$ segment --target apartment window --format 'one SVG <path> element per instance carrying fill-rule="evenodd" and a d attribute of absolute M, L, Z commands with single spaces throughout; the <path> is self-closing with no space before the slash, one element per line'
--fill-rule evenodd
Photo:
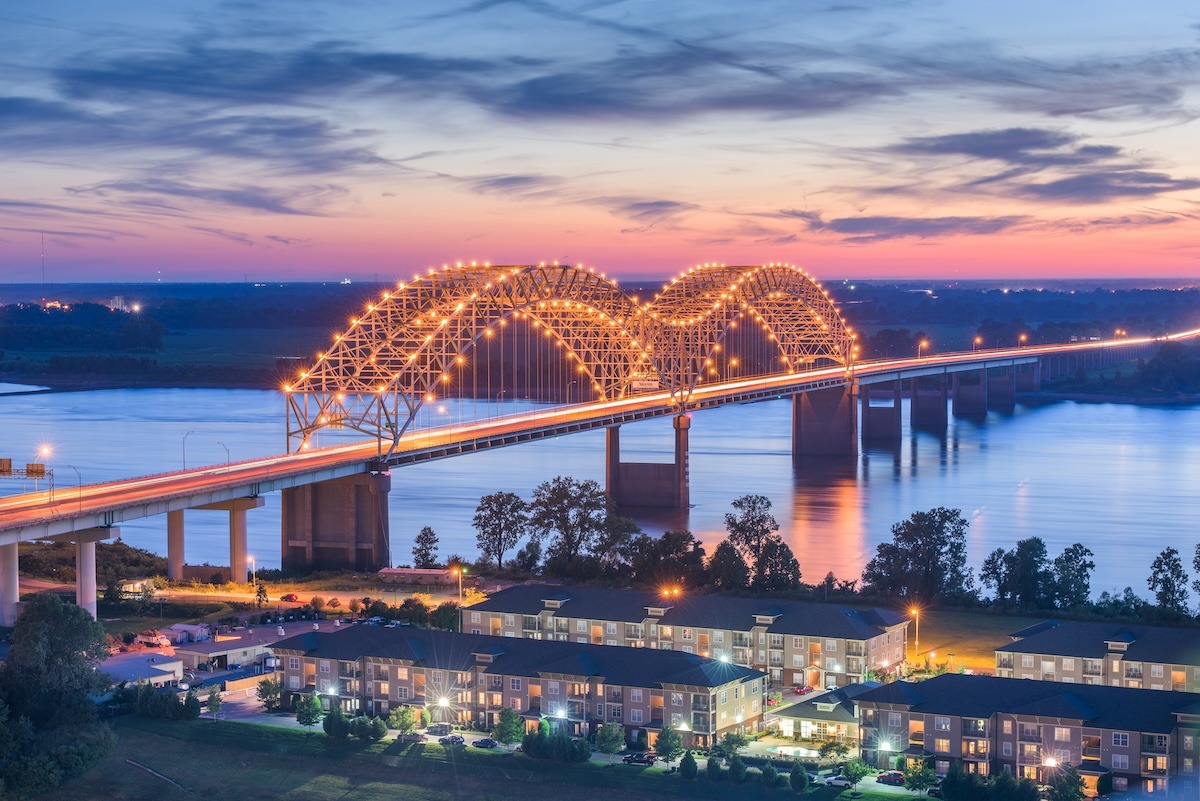
<path fill-rule="evenodd" d="M 678 692 L 672 692 L 670 697 L 672 706 L 683 706 L 683 694 Z"/>
<path fill-rule="evenodd" d="M 402 700 L 410 698 L 410 692 L 409 688 L 402 686 L 396 686 L 396 697 Z"/>
<path fill-rule="evenodd" d="M 630 722 L 633 724 L 641 724 L 643 721 L 643 710 L 639 708 L 632 708 L 630 715 Z"/>
<path fill-rule="evenodd" d="M 753 683 L 750 688 L 751 694 L 759 694 L 759 683 Z"/>
<path fill-rule="evenodd" d="M 402 681 L 404 680 L 408 680 L 409 676 L 409 669 L 405 667 L 397 667 L 395 671 L 396 675 L 396 680 Z"/>
<path fill-rule="evenodd" d="M 738 700 L 740 696 L 740 688 L 736 687 L 733 690 L 733 694 L 734 702 Z"/>
<path fill-rule="evenodd" d="M 550 681 L 548 684 L 548 694 L 557 696 L 560 692 L 560 682 L 556 681 Z"/>
<path fill-rule="evenodd" d="M 614 622 L 606 622 L 606 634 L 617 634 L 617 624 Z"/>
<path fill-rule="evenodd" d="M 648 636 L 655 639 L 658 635 L 658 625 L 651 623 L 649 629 Z M 654 647 L 652 642 L 651 647 Z"/>
<path fill-rule="evenodd" d="M 470 622 L 473 624 L 481 624 L 481 614 L 478 612 L 472 612 L 471 615 Z"/>
<path fill-rule="evenodd" d="M 596 714 L 598 718 L 603 719 L 604 717 L 604 704 L 600 703 L 602 704 L 597 704 L 596 709 Z"/>
<path fill-rule="evenodd" d="M 1182 757 L 1182 765 L 1181 772 L 1191 774 L 1194 770 L 1194 761 L 1192 757 Z"/>
<path fill-rule="evenodd" d="M 831 652 L 837 652 L 837 640 L 833 639 L 826 639 L 824 647 L 826 651 Z"/>
<path fill-rule="evenodd" d="M 622 705 L 610 705 L 609 714 L 610 712 L 610 718 L 614 720 L 621 720 L 622 716 Z"/>
<path fill-rule="evenodd" d="M 673 728 L 679 729 L 684 723 L 684 716 L 679 713 L 672 713 L 671 718 L 671 724 Z"/>
<path fill-rule="evenodd" d="M 1129 766 L 1129 757 L 1125 754 L 1114 754 L 1111 756 L 1112 768 L 1115 770 L 1128 770 Z"/>
<path fill-rule="evenodd" d="M 1192 751 L 1194 747 L 1194 736 L 1190 734 L 1186 734 L 1182 736 L 1182 748 L 1186 751 Z"/>
<path fill-rule="evenodd" d="M 1054 740 L 1057 742 L 1069 742 L 1071 738 L 1070 729 L 1065 727 L 1054 727 Z"/>
<path fill-rule="evenodd" d="M 724 631 L 714 631 L 712 636 L 714 644 L 719 645 L 724 644 Z"/>
<path fill-rule="evenodd" d="M 892 728 L 899 728 L 902 724 L 901 714 L 896 712 L 888 712 L 888 726 Z"/>
<path fill-rule="evenodd" d="M 294 675 L 289 677 L 289 689 L 299 689 L 301 680 L 299 676 Z"/>
<path fill-rule="evenodd" d="M 1023 654 L 1021 661 L 1022 667 L 1028 668 L 1032 668 L 1034 665 L 1034 658 L 1032 654 Z"/>
<path fill-rule="evenodd" d="M 934 722 L 934 729 L 937 731 L 950 731 L 950 717 L 935 717 Z"/>
<path fill-rule="evenodd" d="M 1012 742 L 1008 741 L 1004 741 L 1002 744 L 1002 755 L 1006 757 L 1011 757 L 1013 752 L 1013 746 Z"/>
<path fill-rule="evenodd" d="M 471 634 L 477 635 L 481 633 L 481 630 L 478 628 L 472 628 L 470 631 Z"/>
<path fill-rule="evenodd" d="M 1129 737 L 1128 733 L 1114 732 L 1112 735 L 1112 745 L 1115 747 L 1119 747 L 1124 748 L 1129 746 Z"/>
<path fill-rule="evenodd" d="M 1074 658 L 1062 658 L 1062 671 L 1066 672 L 1075 671 L 1075 662 Z"/>
<path fill-rule="evenodd" d="M 805 659 L 804 655 L 800 654 L 793 654 L 792 659 L 792 668 L 803 668 L 805 664 Z"/>
<path fill-rule="evenodd" d="M 804 647 L 803 638 L 795 635 L 792 639 L 792 649 L 801 649 Z"/>
<path fill-rule="evenodd" d="M 1113 777 L 1113 790 L 1117 792 L 1125 792 L 1128 788 L 1128 779 L 1125 777 Z"/>
<path fill-rule="evenodd" d="M 643 700 L 643 690 L 639 688 L 631 688 L 629 694 L 629 699 L 631 703 L 641 703 Z"/>
<path fill-rule="evenodd" d="M 329 660 L 320 660 L 318 669 L 320 673 L 330 673 L 330 664 Z"/>
<path fill-rule="evenodd" d="M 673 637 L 673 626 L 660 626 L 660 632 L 661 636 L 668 639 Z"/>
<path fill-rule="evenodd" d="M 946 738 L 935 738 L 935 751 L 945 753 L 949 752 L 950 748 L 950 741 Z"/>
<path fill-rule="evenodd" d="M 522 699 L 519 697 L 513 697 L 511 700 L 511 707 L 516 710 L 521 709 L 522 705 Z"/>
<path fill-rule="evenodd" d="M 694 653 L 694 651 L 693 647 L 689 645 L 686 645 L 682 647 L 682 651 L 686 653 Z"/>
<path fill-rule="evenodd" d="M 1164 674 L 1164 669 L 1162 665 L 1152 665 L 1150 671 L 1152 678 L 1162 678 Z"/>
<path fill-rule="evenodd" d="M 682 640 L 688 641 L 693 639 L 693 630 L 689 628 L 684 628 L 682 631 Z"/>
<path fill-rule="evenodd" d="M 289 657 L 289 670 L 298 670 L 300 667 L 300 661 L 298 657 Z"/>
<path fill-rule="evenodd" d="M 583 620 L 576 620 L 576 631 L 580 633 L 586 633 L 588 629 L 587 621 Z"/>
<path fill-rule="evenodd" d="M 1011 735 L 1013 732 L 1013 724 L 1012 720 L 1003 720 L 1003 733 L 1006 735 Z"/>
<path fill-rule="evenodd" d="M 724 690 L 720 692 L 719 703 L 723 705 L 728 702 L 728 691 Z"/>
<path fill-rule="evenodd" d="M 522 680 L 519 678 L 510 678 L 510 690 L 515 691 L 520 691 L 522 688 Z"/>

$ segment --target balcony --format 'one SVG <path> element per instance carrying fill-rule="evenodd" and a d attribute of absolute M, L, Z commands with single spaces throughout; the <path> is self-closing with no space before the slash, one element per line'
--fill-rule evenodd
<path fill-rule="evenodd" d="M 695 712 L 709 712 L 711 708 L 707 699 L 693 697 L 691 706 L 691 710 Z"/>
<path fill-rule="evenodd" d="M 751 648 L 752 644 L 750 637 L 743 635 L 734 634 L 732 644 L 734 648 Z"/>
<path fill-rule="evenodd" d="M 854 656 L 861 657 L 865 656 L 865 650 L 861 645 L 853 644 L 847 644 L 846 653 L 849 656 Z"/>
<path fill-rule="evenodd" d="M 1014 659 L 1010 656 L 1000 656 L 997 660 L 997 668 L 1006 669 L 1014 669 Z"/>
<path fill-rule="evenodd" d="M 1082 672 L 1082 676 L 1097 677 L 1102 676 L 1102 669 L 1098 666 L 1092 666 L 1084 665 Z"/>
<path fill-rule="evenodd" d="M 1146 754 L 1168 754 L 1168 746 L 1166 743 L 1158 744 L 1153 739 L 1143 738 L 1141 745 L 1141 753 Z"/>
<path fill-rule="evenodd" d="M 925 740 L 924 732 L 909 732 L 909 740 L 910 744 L 923 744 Z"/>
<path fill-rule="evenodd" d="M 620 690 L 610 690 L 607 694 L 605 700 L 610 703 L 623 703 L 623 692 Z"/>
<path fill-rule="evenodd" d="M 1084 760 L 1097 761 L 1101 758 L 1101 747 L 1084 747 L 1082 750 L 1082 757 Z"/>
<path fill-rule="evenodd" d="M 1124 674 L 1124 679 L 1132 679 L 1139 680 L 1143 679 L 1143 671 L 1139 670 L 1129 670 L 1127 669 Z"/>
<path fill-rule="evenodd" d="M 1022 729 L 1019 733 L 1019 742 L 1038 743 L 1042 743 L 1042 737 L 1039 730 L 1028 730 Z"/>

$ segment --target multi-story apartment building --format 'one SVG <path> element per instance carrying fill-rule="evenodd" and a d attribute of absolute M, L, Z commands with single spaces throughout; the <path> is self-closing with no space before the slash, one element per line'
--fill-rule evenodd
<path fill-rule="evenodd" d="M 840 606 L 775 599 L 757 599 L 683 593 L 663 594 L 645 591 L 537 585 L 516 586 L 494 594 L 485 601 L 462 611 L 462 631 L 500 636 L 637 647 L 693 653 L 766 672 L 773 685 L 788 684 L 828 688 L 864 681 L 868 670 L 885 671 L 905 660 L 908 619 L 900 613 L 879 609 L 863 611 Z"/>
<path fill-rule="evenodd" d="M 1159 627 L 1115 623 L 1047 621 L 1010 634 L 1014 642 L 995 649 L 996 676 L 1174 691 L 1200 692 L 1200 630 Z"/>
<path fill-rule="evenodd" d="M 1200 734 L 1200 709 L 1193 694 L 1084 684 L 1068 688 L 1057 682 L 948 674 L 918 683 L 893 682 L 856 697 L 864 758 L 879 765 L 902 753 L 910 760 L 925 760 L 943 774 L 955 760 L 967 771 L 983 775 L 1004 771 L 1042 783 L 1056 767 L 1067 764 L 1079 767 L 1090 795 L 1095 793 L 1100 776 L 1110 775 L 1114 790 L 1137 790 L 1196 798 Z"/>
<path fill-rule="evenodd" d="M 313 631 L 282 640 L 272 645 L 287 706 L 301 694 L 318 692 L 327 708 L 337 702 L 346 712 L 385 715 L 401 705 L 428 708 L 434 721 L 492 728 L 504 707 L 517 709 L 531 727 L 544 718 L 573 735 L 584 735 L 600 723 L 622 723 L 631 741 L 644 729 L 651 745 L 666 722 L 681 730 L 688 745 L 706 747 L 728 732 L 752 732 L 761 729 L 765 697 L 764 673 L 687 653 L 464 634 L 404 627 L 395 629 L 353 626 L 330 632 Z"/>

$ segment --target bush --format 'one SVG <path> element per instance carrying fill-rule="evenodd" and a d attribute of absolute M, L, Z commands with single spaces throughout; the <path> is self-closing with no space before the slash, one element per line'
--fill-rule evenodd
<path fill-rule="evenodd" d="M 705 772 L 708 781 L 713 782 L 721 781 L 723 771 L 720 759 L 714 756 L 710 756 L 707 761 Z"/>
<path fill-rule="evenodd" d="M 692 753 L 689 749 L 682 759 L 679 766 L 679 772 L 682 778 L 687 781 L 691 781 L 695 779 L 698 773 L 698 766 Z"/>
<path fill-rule="evenodd" d="M 346 719 L 341 709 L 340 704 L 334 703 L 322 722 L 322 726 L 326 735 L 332 739 L 337 740 L 346 739 L 350 733 L 350 721 Z"/>
<path fill-rule="evenodd" d="M 768 761 L 763 767 L 761 771 L 761 779 L 763 784 L 768 787 L 775 787 L 779 782 L 779 775 L 777 770 L 772 762 Z"/>
<path fill-rule="evenodd" d="M 363 715 L 359 715 L 349 720 L 349 733 L 354 737 L 361 740 L 366 740 L 370 738 L 371 724 L 368 718 Z"/>
<path fill-rule="evenodd" d="M 809 785 L 809 779 L 807 771 L 804 765 L 797 760 L 793 765 L 789 775 L 789 782 L 791 789 L 797 793 L 803 793 L 807 792 Z"/>
<path fill-rule="evenodd" d="M 747 768 L 741 757 L 735 754 L 730 760 L 729 773 L 730 778 L 734 783 L 739 784 L 744 783 L 747 777 Z"/>
<path fill-rule="evenodd" d="M 384 720 L 380 717 L 376 717 L 371 720 L 369 738 L 374 741 L 378 741 L 385 737 L 388 731 L 388 727 Z"/>

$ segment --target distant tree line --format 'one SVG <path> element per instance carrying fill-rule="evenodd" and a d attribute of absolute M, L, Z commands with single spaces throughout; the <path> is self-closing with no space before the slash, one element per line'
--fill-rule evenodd
<path fill-rule="evenodd" d="M 0 347 L 16 349 L 46 351 L 65 349 L 76 351 L 160 350 L 165 329 L 161 323 L 147 315 L 116 310 L 95 303 L 78 303 L 65 308 L 46 308 L 30 304 L 0 306 Z"/>

